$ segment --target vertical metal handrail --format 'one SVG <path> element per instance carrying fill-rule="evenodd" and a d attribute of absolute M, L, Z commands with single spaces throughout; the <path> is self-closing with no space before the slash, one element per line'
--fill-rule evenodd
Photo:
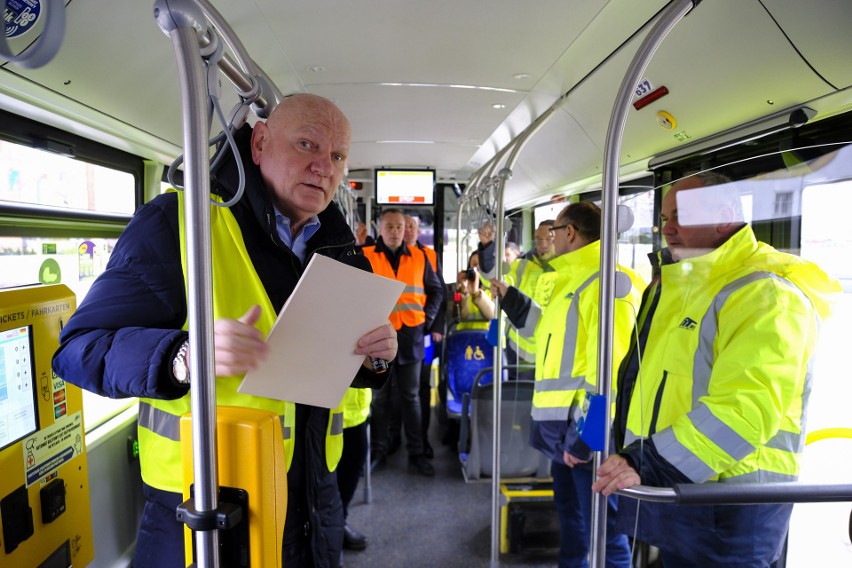
<path fill-rule="evenodd" d="M 502 382 L 503 366 L 502 353 L 504 320 L 505 316 L 501 309 L 499 297 L 495 301 L 495 314 L 497 321 L 497 343 L 493 349 L 493 362 L 492 440 L 492 508 L 490 567 L 499 566 L 500 527 L 500 483 L 501 473 L 500 460 L 502 445 L 500 436 L 502 417 Z M 544 125 L 564 100 L 564 96 L 560 99 L 527 127 L 520 135 L 498 153 L 488 170 L 489 175 L 508 152 L 508 157 L 505 164 L 492 179 L 497 206 L 494 225 L 495 235 L 495 279 L 503 280 L 503 255 L 505 247 L 505 208 L 504 195 L 505 187 L 512 175 L 512 169 L 525 145 Z"/>
<path fill-rule="evenodd" d="M 176 56 L 181 90 L 185 175 L 185 225 L 187 244 L 186 266 L 188 281 L 187 302 L 190 352 L 191 400 L 193 441 L 194 491 L 195 509 L 200 513 L 214 511 L 218 508 L 218 483 L 216 437 L 216 392 L 213 350 L 212 256 L 211 252 L 209 203 L 210 185 L 208 166 L 207 86 L 206 75 L 200 52 L 199 43 L 206 27 L 204 16 L 192 0 L 156 0 L 154 13 L 160 28 L 171 37 Z M 215 529 L 195 531 L 197 565 L 202 568 L 219 565 L 219 532 Z"/>
<path fill-rule="evenodd" d="M 615 289 L 615 268 L 617 237 L 617 210 L 619 159 L 624 128 L 634 90 L 655 51 L 671 29 L 697 4 L 699 0 L 674 0 L 661 11 L 655 24 L 643 41 L 628 68 L 617 94 L 608 128 L 604 159 L 602 182 L 602 213 L 599 310 L 599 335 L 597 360 L 598 376 L 598 393 L 606 396 L 604 450 L 594 454 L 594 471 L 598 469 L 604 457 L 609 454 L 611 428 L 612 346 L 613 338 Z M 590 566 L 600 568 L 605 567 L 607 496 L 597 493 L 593 495 L 590 532 Z"/>
<path fill-rule="evenodd" d="M 497 341 L 493 349 L 493 372 L 492 379 L 493 391 L 492 410 L 492 437 L 493 441 L 492 460 L 492 511 L 490 565 L 494 567 L 499 566 L 500 536 L 500 479 L 501 475 L 500 458 L 502 444 L 500 436 L 502 417 L 502 376 L 503 368 L 501 347 L 503 340 L 501 332 L 503 328 L 503 315 L 500 306 L 500 299 L 495 299 L 495 313 L 497 320 Z M 494 228 L 496 232 L 494 237 L 495 245 L 495 279 L 502 280 L 504 240 L 504 225 L 505 209 L 503 199 L 503 194 L 506 182 L 511 176 L 511 170 L 503 167 L 496 178 L 496 187 L 495 192 L 497 207 Z"/>

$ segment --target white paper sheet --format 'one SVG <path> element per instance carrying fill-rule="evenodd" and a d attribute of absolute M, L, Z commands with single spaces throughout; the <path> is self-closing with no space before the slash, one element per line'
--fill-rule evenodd
<path fill-rule="evenodd" d="M 391 312 L 404 288 L 404 283 L 355 268 L 321 255 L 314 255 L 300 281 L 281 311 L 267 339 L 270 348 L 268 358 L 256 369 L 247 373 L 238 390 L 242 393 L 328 408 L 337 407 L 364 360 L 364 356 L 355 354 L 356 343 L 364 334 L 386 323 Z"/>

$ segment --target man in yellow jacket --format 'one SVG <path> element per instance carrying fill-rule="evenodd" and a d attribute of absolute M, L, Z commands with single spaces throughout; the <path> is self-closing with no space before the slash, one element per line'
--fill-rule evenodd
<path fill-rule="evenodd" d="M 550 260 L 552 282 L 546 295 L 540 291 L 532 299 L 496 280 L 492 281 L 492 287 L 503 299 L 502 307 L 521 335 L 534 335 L 536 348 L 535 387 L 532 409 L 531 445 L 550 458 L 555 503 L 559 516 L 561 534 L 559 568 L 588 568 L 588 553 L 590 542 L 592 469 L 589 463 L 591 451 L 578 434 L 578 421 L 583 416 L 586 393 L 597 393 L 597 356 L 601 211 L 591 201 L 570 204 L 560 212 L 553 227 L 555 257 Z M 636 274 L 623 267 L 618 267 L 622 278 L 621 297 L 616 300 L 613 345 L 614 366 L 618 364 L 627 351 L 643 284 Z M 616 499 L 610 497 L 607 542 L 607 567 L 630 567 L 630 554 L 626 536 L 615 532 Z"/>
<path fill-rule="evenodd" d="M 534 248 L 526 254 L 512 263 L 506 280 L 514 286 L 527 297 L 534 298 L 539 279 L 542 274 L 555 272 L 548 261 L 554 256 L 554 235 L 550 230 L 555 224 L 555 220 L 549 219 L 540 223 L 534 234 L 535 242 Z M 507 340 L 506 354 L 509 379 L 532 380 L 535 375 L 534 370 L 518 370 L 518 364 L 534 365 L 536 356 L 535 342 L 534 337 L 525 337 L 510 325 L 507 329 Z"/>
<path fill-rule="evenodd" d="M 639 338 L 619 370 L 615 423 L 618 453 L 609 457 L 599 468 L 594 490 L 608 494 L 633 485 L 670 486 L 677 483 L 760 483 L 796 480 L 799 470 L 798 455 L 804 445 L 804 419 L 820 320 L 830 315 L 830 296 L 841 287 L 813 264 L 757 241 L 750 227 L 744 223 L 736 185 L 716 174 L 704 173 L 676 182 L 663 199 L 660 222 L 668 247 L 651 257 L 656 263 L 655 276 L 644 297 L 637 327 Z M 634 514 L 622 516 L 625 525 L 638 527 L 638 539 L 660 548 L 664 566 L 773 566 L 781 554 L 793 505 L 787 504 L 689 506 L 644 502 Z M 622 498 L 623 511 L 636 501 Z"/>

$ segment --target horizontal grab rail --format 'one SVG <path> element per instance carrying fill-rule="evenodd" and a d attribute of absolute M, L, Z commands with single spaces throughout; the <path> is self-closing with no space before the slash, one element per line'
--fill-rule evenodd
<path fill-rule="evenodd" d="M 748 484 L 718 483 L 696 484 L 679 484 L 671 488 L 663 488 L 640 485 L 618 491 L 618 495 L 654 502 L 672 503 L 680 505 L 735 504 L 799 503 L 814 502 L 837 502 L 852 501 L 852 484 L 805 484 L 784 482 Z"/>

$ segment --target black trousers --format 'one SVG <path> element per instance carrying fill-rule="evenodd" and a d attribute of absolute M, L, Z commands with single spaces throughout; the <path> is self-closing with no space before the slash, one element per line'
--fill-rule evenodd
<path fill-rule="evenodd" d="M 389 446 L 389 431 L 391 416 L 391 407 L 392 399 L 399 399 L 399 406 L 405 431 L 406 445 L 409 457 L 423 455 L 423 444 L 419 395 L 421 361 L 408 364 L 397 364 L 392 367 L 390 376 L 382 388 L 374 392 L 374 396 L 372 408 L 371 431 L 373 451 L 377 455 L 388 452 Z"/>
<path fill-rule="evenodd" d="M 337 470 L 337 480 L 343 506 L 344 520 L 348 514 L 348 507 L 355 493 L 367 456 L 368 447 L 367 432 L 368 421 L 363 423 L 343 430 L 343 450 Z"/>

